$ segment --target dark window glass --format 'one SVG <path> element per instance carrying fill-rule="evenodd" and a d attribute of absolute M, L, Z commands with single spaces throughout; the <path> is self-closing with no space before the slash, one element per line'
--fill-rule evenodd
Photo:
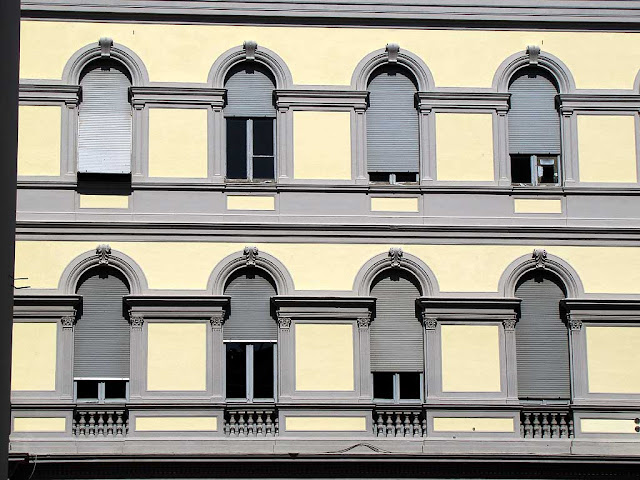
<path fill-rule="evenodd" d="M 253 346 L 254 352 L 254 398 L 263 399 L 269 399 L 274 398 L 274 345 L 271 343 L 258 343 Z"/>
<path fill-rule="evenodd" d="M 383 399 L 394 399 L 394 374 L 386 372 L 373 372 L 373 382 L 374 398 Z"/>
<path fill-rule="evenodd" d="M 237 343 L 226 343 L 226 394 L 227 398 L 246 398 L 247 394 L 246 383 L 246 345 Z"/>
<path fill-rule="evenodd" d="M 98 381 L 88 380 L 81 380 L 77 382 L 77 398 L 80 400 L 98 400 Z"/>
<path fill-rule="evenodd" d="M 417 174 L 415 173 L 409 173 L 404 172 L 400 173 L 396 173 L 395 175 L 396 179 L 396 183 L 410 183 L 417 182 Z"/>
<path fill-rule="evenodd" d="M 113 380 L 109 381 L 105 381 L 105 400 L 116 399 L 126 399 L 126 390 L 127 382 L 122 380 Z"/>
<path fill-rule="evenodd" d="M 247 119 L 227 118 L 226 123 L 227 161 L 227 178 L 232 179 L 247 179 L 247 142 L 246 137 Z"/>
<path fill-rule="evenodd" d="M 531 157 L 528 155 L 511 155 L 511 175 L 513 184 L 532 184 L 531 171 Z"/>
<path fill-rule="evenodd" d="M 538 157 L 537 161 L 538 165 L 538 182 L 541 184 L 558 184 L 557 157 Z"/>
<path fill-rule="evenodd" d="M 389 173 L 385 173 L 381 172 L 382 173 L 374 172 L 370 172 L 369 174 L 370 182 L 381 183 L 389 183 Z"/>
<path fill-rule="evenodd" d="M 408 372 L 399 374 L 400 388 L 400 399 L 408 399 L 406 400 L 421 399 L 420 390 L 420 374 L 417 372 Z"/>
<path fill-rule="evenodd" d="M 258 179 L 272 179 L 275 177 L 274 173 L 274 148 L 273 125 L 273 119 L 268 118 L 262 119 L 253 119 L 253 178 Z"/>

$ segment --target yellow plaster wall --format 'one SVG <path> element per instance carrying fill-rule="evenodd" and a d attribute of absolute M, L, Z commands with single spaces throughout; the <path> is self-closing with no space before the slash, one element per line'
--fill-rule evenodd
<path fill-rule="evenodd" d="M 147 390 L 184 391 L 206 391 L 206 373 L 207 359 L 206 344 L 207 326 L 203 323 L 148 323 Z"/>
<path fill-rule="evenodd" d="M 66 432 L 66 418 L 62 417 L 15 417 L 13 423 L 13 432 Z"/>
<path fill-rule="evenodd" d="M 514 213 L 539 213 L 558 214 L 562 213 L 562 203 L 560 199 L 533 199 L 516 198 L 514 201 Z"/>
<path fill-rule="evenodd" d="M 634 117 L 630 115 L 577 115 L 578 131 L 579 178 L 581 182 L 624 182 L 633 183 L 637 182 L 636 139 L 636 130 Z"/>
<path fill-rule="evenodd" d="M 588 382 L 588 392 L 593 393 L 640 394 L 640 327 L 602 327 L 586 326 Z"/>
<path fill-rule="evenodd" d="M 38 323 L 13 323 L 11 382 L 11 389 L 15 391 L 54 391 L 56 387 L 57 324 L 52 322 Z"/>
<path fill-rule="evenodd" d="M 419 198 L 392 197 L 371 197 L 371 211 L 392 212 L 419 212 Z"/>
<path fill-rule="evenodd" d="M 494 181 L 492 114 L 480 114 L 436 113 L 436 141 L 437 179 L 445 181 Z"/>
<path fill-rule="evenodd" d="M 324 27 L 209 25 L 128 24 L 124 23 L 75 22 L 24 20 L 21 25 L 21 78 L 60 79 L 65 64 L 72 54 L 84 45 L 96 43 L 100 37 L 107 36 L 135 51 L 146 64 L 151 81 L 206 82 L 208 72 L 216 58 L 229 48 L 240 45 L 247 39 L 254 39 L 259 45 L 277 52 L 289 66 L 295 83 L 303 84 L 348 85 L 356 65 L 365 55 L 393 41 L 420 56 L 430 69 L 438 86 L 467 86 L 490 87 L 497 68 L 511 54 L 524 51 L 527 45 L 540 45 L 543 51 L 558 56 L 573 73 L 578 88 L 632 88 L 640 63 L 639 34 L 630 32 L 488 31 L 476 29 L 428 30 L 339 27 Z M 47 62 L 42 61 L 42 46 L 47 45 Z M 582 45 L 590 45 L 589 55 L 584 55 Z M 46 41 L 55 37 L 55 42 Z"/>
<path fill-rule="evenodd" d="M 367 431 L 367 426 L 366 417 L 345 417 L 313 416 L 309 417 L 293 416 L 285 416 L 285 431 L 324 431 L 328 432 L 333 431 Z"/>
<path fill-rule="evenodd" d="M 149 108 L 149 177 L 156 177 L 207 178 L 207 149 L 208 145 L 207 128 L 207 109 Z"/>
<path fill-rule="evenodd" d="M 18 153 L 17 168 L 19 176 L 60 176 L 61 123 L 61 106 L 35 106 L 19 105 L 18 143 Z"/>
<path fill-rule="evenodd" d="M 106 208 L 127 209 L 129 204 L 129 196 L 123 195 L 79 195 L 79 208 Z"/>
<path fill-rule="evenodd" d="M 294 327 L 295 343 L 295 390 L 300 391 L 354 391 L 354 352 L 353 345 L 354 337 L 353 324 L 324 324 L 296 323 Z"/>
<path fill-rule="evenodd" d="M 514 431 L 514 422 L 513 418 L 467 417 L 434 417 L 434 431 L 467 432 L 483 432 L 508 433 Z"/>
<path fill-rule="evenodd" d="M 635 428 L 637 425 L 633 419 L 616 419 L 594 418 L 583 418 L 580 420 L 581 432 L 584 433 L 599 433 L 622 434 L 637 434 Z"/>
<path fill-rule="evenodd" d="M 296 290 L 351 290 L 358 270 L 371 258 L 397 246 L 425 262 L 433 271 L 442 292 L 497 292 L 500 277 L 510 263 L 521 256 L 530 255 L 534 248 L 542 248 L 566 261 L 578 272 L 587 293 L 640 293 L 640 247 L 593 247 L 534 244 L 526 245 L 431 245 L 389 244 L 255 243 L 260 251 L 270 254 L 280 260 L 291 273 Z M 56 288 L 65 267 L 77 256 L 88 251 L 94 251 L 97 244 L 106 243 L 132 257 L 141 267 L 151 289 L 206 289 L 208 279 L 216 264 L 229 254 L 242 251 L 246 243 L 210 242 L 120 242 L 106 236 L 97 236 L 90 241 L 18 241 L 16 245 L 16 277 L 28 277 L 26 281 L 20 281 L 18 285 L 29 285 L 33 288 Z"/>
<path fill-rule="evenodd" d="M 501 390 L 500 369 L 499 326 L 489 325 L 470 326 L 466 325 L 441 325 L 442 367 L 442 391 L 447 392 L 497 392 Z"/>
<path fill-rule="evenodd" d="M 351 179 L 351 151 L 350 112 L 304 111 L 294 111 L 293 115 L 294 155 L 294 179 L 313 179 L 346 180 Z"/>
<path fill-rule="evenodd" d="M 275 197 L 262 195 L 258 196 L 244 195 L 227 195 L 227 210 L 243 210 L 266 211 L 271 211 L 275 210 Z"/>
<path fill-rule="evenodd" d="M 217 417 L 199 416 L 165 417 L 138 416 L 135 420 L 135 431 L 217 431 Z"/>

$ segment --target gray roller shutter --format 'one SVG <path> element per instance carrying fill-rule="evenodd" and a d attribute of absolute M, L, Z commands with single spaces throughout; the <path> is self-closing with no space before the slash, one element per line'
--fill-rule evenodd
<path fill-rule="evenodd" d="M 276 295 L 276 289 L 267 275 L 257 268 L 246 268 L 232 275 L 225 288 L 225 295 L 231 296 L 229 316 L 223 327 L 223 336 L 225 340 L 250 341 L 256 340 L 267 341 L 277 341 L 277 325 L 271 314 L 271 306 L 270 301 L 272 296 Z"/>
<path fill-rule="evenodd" d="M 516 289 L 515 295 L 522 299 L 521 316 L 516 326 L 518 392 L 519 398 L 552 399 L 570 399 L 570 379 L 568 331 L 560 316 L 559 302 L 565 295 L 558 281 L 549 275 L 539 276 L 532 274 L 524 278 Z"/>
<path fill-rule="evenodd" d="M 131 81 L 124 67 L 114 61 L 100 60 L 90 64 L 84 72 L 80 82 L 82 89 L 82 101 L 79 108 L 78 147 L 78 171 L 92 173 L 131 173 L 132 116 L 131 106 L 128 100 L 128 94 Z"/>
<path fill-rule="evenodd" d="M 376 298 L 376 308 L 375 317 L 371 325 L 370 335 L 371 347 L 371 371 L 390 372 L 420 372 L 424 371 L 423 338 L 422 325 L 416 315 L 415 301 L 420 295 L 420 291 L 414 279 L 408 274 L 400 270 L 385 271 L 377 278 L 370 294 Z"/>
<path fill-rule="evenodd" d="M 560 128 L 560 119 L 555 101 L 558 91 L 551 76 L 544 70 L 534 67 L 527 67 L 518 72 L 509 86 L 509 93 L 511 93 L 510 108 L 508 114 L 509 154 L 544 154 L 559 155 L 561 151 Z"/>
<path fill-rule="evenodd" d="M 230 70 L 225 81 L 225 87 L 227 91 L 227 99 L 223 114 L 227 117 L 231 116 L 238 117 L 275 117 L 276 113 L 273 100 L 273 92 L 276 84 L 268 70 L 256 63 L 247 62 L 239 65 Z"/>
<path fill-rule="evenodd" d="M 419 126 L 418 114 L 415 104 L 415 95 L 417 88 L 414 82 L 406 71 L 400 67 L 386 66 L 376 71 L 368 85 L 369 97 L 369 106 L 366 113 L 367 147 L 367 156 L 368 172 L 419 172 Z"/>
<path fill-rule="evenodd" d="M 113 269 L 98 267 L 90 270 L 80 281 L 77 293 L 82 296 L 82 311 L 74 330 L 74 377 L 110 379 L 108 378 L 129 378 L 130 341 L 130 325 L 123 315 L 123 297 L 130 293 L 125 278 Z"/>

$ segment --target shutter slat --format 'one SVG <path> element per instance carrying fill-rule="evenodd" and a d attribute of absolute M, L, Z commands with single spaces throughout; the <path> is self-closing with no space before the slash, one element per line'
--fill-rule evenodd
<path fill-rule="evenodd" d="M 276 112 L 273 100 L 273 92 L 275 88 L 275 82 L 270 72 L 265 68 L 253 63 L 244 63 L 230 70 L 225 83 L 225 87 L 227 91 L 227 103 L 224 109 L 224 117 L 276 117 Z"/>
<path fill-rule="evenodd" d="M 123 315 L 123 299 L 130 291 L 122 276 L 111 269 L 97 268 L 92 270 L 80 281 L 77 293 L 83 297 L 82 312 L 74 329 L 74 377 L 108 378 L 129 378 L 130 341 L 130 325 Z"/>
<path fill-rule="evenodd" d="M 256 268 L 248 268 L 235 273 L 228 282 L 225 291 L 225 295 L 231 296 L 229 316 L 223 327 L 223 340 L 248 341 L 256 340 L 269 341 L 277 341 L 277 325 L 271 314 L 270 306 L 271 297 L 276 295 L 276 289 L 266 274 Z"/>
<path fill-rule="evenodd" d="M 560 117 L 556 107 L 555 100 L 558 91 L 551 78 L 545 72 L 538 68 L 524 68 L 514 79 L 508 88 L 511 94 L 510 109 L 508 113 L 509 147 L 509 154 L 544 154 L 559 155 L 561 151 L 560 128 Z"/>
<path fill-rule="evenodd" d="M 132 127 L 131 106 L 128 100 L 128 91 L 131 83 L 123 67 L 112 61 L 97 61 L 90 65 L 80 82 L 82 89 L 82 102 L 79 106 L 78 151 L 78 171 L 92 173 L 131 173 L 131 157 Z"/>
<path fill-rule="evenodd" d="M 521 316 L 516 327 L 516 342 L 518 385 L 519 398 L 552 399 L 570 399 L 570 376 L 568 334 L 567 328 L 560 317 L 559 302 L 565 295 L 560 285 L 549 276 L 536 277 L 532 276 L 525 279 L 517 288 L 515 294 L 522 299 L 521 308 Z"/>
<path fill-rule="evenodd" d="M 423 338 L 422 325 L 416 316 L 415 301 L 420 295 L 420 291 L 415 282 L 406 272 L 393 270 L 384 273 L 376 280 L 370 294 L 376 298 L 376 312 L 374 320 L 371 324 L 370 336 L 371 346 L 371 371 L 392 372 L 424 372 Z"/>
<path fill-rule="evenodd" d="M 417 90 L 415 84 L 402 68 L 390 66 L 381 68 L 372 78 L 368 86 L 369 94 L 369 107 L 366 114 L 367 146 L 367 164 L 368 172 L 419 172 L 419 120 L 414 98 Z"/>

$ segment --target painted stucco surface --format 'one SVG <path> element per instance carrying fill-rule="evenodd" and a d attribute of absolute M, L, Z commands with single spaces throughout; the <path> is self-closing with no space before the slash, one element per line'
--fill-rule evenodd
<path fill-rule="evenodd" d="M 157 416 L 137 416 L 135 422 L 135 431 L 171 431 L 175 432 L 184 431 L 217 431 L 217 417 L 197 416 L 185 416 L 181 417 L 177 416 L 170 417 L 166 416 L 161 417 Z"/>
<path fill-rule="evenodd" d="M 319 416 L 304 417 L 300 416 L 287 416 L 285 419 L 285 430 L 290 431 L 367 431 L 367 426 L 366 417 L 341 417 Z"/>
<path fill-rule="evenodd" d="M 14 323 L 12 341 L 12 358 L 11 389 L 18 391 L 54 391 L 56 387 L 57 329 L 58 325 L 52 322 L 38 322 L 36 323 Z"/>
<path fill-rule="evenodd" d="M 56 432 L 65 432 L 66 428 L 66 418 L 62 417 L 15 417 L 13 424 L 13 432 L 45 432 L 49 433 Z"/>
<path fill-rule="evenodd" d="M 61 106 L 43 106 L 21 105 L 19 109 L 18 142 L 18 160 L 17 167 L 19 176 L 60 176 L 61 126 Z"/>
<path fill-rule="evenodd" d="M 532 198 L 530 199 L 516 198 L 514 201 L 514 213 L 539 213 L 558 214 L 562 213 L 562 203 L 560 199 L 536 199 Z"/>
<path fill-rule="evenodd" d="M 640 394 L 640 327 L 605 327 L 587 326 L 586 331 L 588 379 L 588 392 L 596 393 Z"/>
<path fill-rule="evenodd" d="M 511 418 L 455 417 L 434 417 L 434 431 L 467 432 L 488 432 L 505 433 L 514 431 L 514 420 Z"/>

